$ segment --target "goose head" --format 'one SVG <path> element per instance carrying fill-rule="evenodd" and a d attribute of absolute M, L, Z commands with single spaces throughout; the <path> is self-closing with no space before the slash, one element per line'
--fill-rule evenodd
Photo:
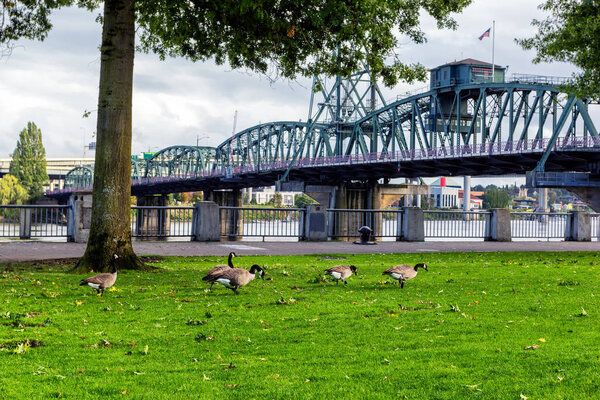
<path fill-rule="evenodd" d="M 356 266 L 352 265 L 349 266 L 349 267 L 353 274 L 354 273 L 356 276 L 357 274 L 357 270 Z"/>
<path fill-rule="evenodd" d="M 420 264 L 416 264 L 414 270 L 415 268 L 415 272 L 418 268 L 422 268 L 427 271 L 428 271 L 428 269 L 427 265 L 423 263 L 418 263 Z"/>
<path fill-rule="evenodd" d="M 264 280 L 264 271 L 259 265 L 255 264 L 253 264 L 249 272 L 252 274 L 257 274 L 261 277 L 260 278 Z"/>

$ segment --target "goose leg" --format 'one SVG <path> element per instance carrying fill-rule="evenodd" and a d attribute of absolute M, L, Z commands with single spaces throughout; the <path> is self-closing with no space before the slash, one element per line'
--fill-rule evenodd
<path fill-rule="evenodd" d="M 214 282 L 211 282 L 210 289 L 212 292 L 212 288 L 214 284 Z"/>
<path fill-rule="evenodd" d="M 402 279 L 400 286 L 400 287 L 402 290 L 404 286 L 404 282 Z"/>
<path fill-rule="evenodd" d="M 336 285 L 339 285 L 339 280 L 336 280 Z"/>
<path fill-rule="evenodd" d="M 348 281 L 344 280 L 344 284 L 347 284 L 347 282 Z"/>

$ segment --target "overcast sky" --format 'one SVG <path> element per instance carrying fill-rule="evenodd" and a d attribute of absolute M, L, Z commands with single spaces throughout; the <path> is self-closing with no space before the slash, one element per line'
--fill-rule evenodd
<path fill-rule="evenodd" d="M 263 76 L 242 71 L 232 71 L 228 66 L 216 66 L 213 62 L 193 63 L 184 59 L 170 59 L 163 62 L 153 55 L 137 54 L 135 62 L 133 109 L 133 153 L 158 150 L 173 144 L 195 144 L 199 136 L 201 145 L 216 146 L 232 134 L 234 111 L 238 110 L 237 131 L 265 121 L 306 119 L 310 97 L 310 80 L 271 82 Z M 20 41 L 9 58 L 0 59 L 0 158 L 7 157 L 14 149 L 19 133 L 31 120 L 42 130 L 47 157 L 83 156 L 83 145 L 93 140 L 97 114 L 82 119 L 85 110 L 95 110 L 98 97 L 100 25 L 94 21 L 96 14 L 70 7 L 54 13 L 52 17 L 53 29 L 44 42 Z M 565 64 L 532 65 L 533 53 L 524 51 L 514 42 L 514 38 L 531 36 L 536 31 L 530 26 L 531 19 L 545 17 L 536 7 L 542 0 L 506 0 L 502 1 L 474 0 L 472 5 L 456 18 L 460 24 L 456 31 L 438 30 L 430 18 L 424 17 L 422 23 L 428 39 L 426 44 L 417 46 L 403 40 L 398 51 L 404 61 L 421 63 L 429 68 L 463 58 L 473 58 L 491 62 L 491 37 L 479 42 L 478 38 L 496 19 L 495 64 L 509 66 L 508 73 L 534 73 L 542 75 L 569 76 L 575 69 Z M 409 89 L 405 84 L 384 91 L 387 99 Z M 426 85 L 420 82 L 414 88 Z"/>

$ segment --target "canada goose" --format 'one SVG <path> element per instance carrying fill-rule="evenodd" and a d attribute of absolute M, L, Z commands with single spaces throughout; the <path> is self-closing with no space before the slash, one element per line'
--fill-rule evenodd
<path fill-rule="evenodd" d="M 336 281 L 336 285 L 339 284 L 339 280 L 344 281 L 344 284 L 347 284 L 346 278 L 350 277 L 353 273 L 357 276 L 357 268 L 353 265 L 348 266 L 344 265 L 337 265 L 325 270 L 325 274 L 332 276 Z"/>
<path fill-rule="evenodd" d="M 210 270 L 203 279 L 204 280 L 209 280 L 204 278 L 206 278 L 212 275 L 216 275 L 222 271 L 226 270 L 230 268 L 233 269 L 234 267 L 232 260 L 237 255 L 233 252 L 230 252 L 228 258 L 228 265 L 217 265 Z M 212 289 L 214 282 L 215 281 L 211 281 L 210 291 Z"/>
<path fill-rule="evenodd" d="M 87 285 L 97 291 L 97 294 L 103 295 L 105 289 L 112 287 L 115 282 L 117 278 L 117 274 L 116 259 L 120 257 L 115 253 L 112 260 L 112 269 L 111 273 L 103 273 L 81 280 L 80 285 L 81 286 Z"/>
<path fill-rule="evenodd" d="M 239 268 L 226 269 L 214 275 L 208 275 L 203 278 L 203 280 L 211 282 L 216 282 L 221 284 L 228 288 L 232 289 L 235 294 L 239 294 L 237 290 L 239 288 L 246 285 L 255 279 L 257 273 L 264 280 L 264 270 L 256 264 L 253 264 L 249 271 Z"/>
<path fill-rule="evenodd" d="M 427 265 L 423 263 L 419 263 L 413 267 L 405 264 L 396 266 L 388 269 L 381 274 L 384 275 L 388 275 L 392 278 L 398 280 L 400 289 L 404 287 L 404 281 L 412 279 L 416 277 L 418 268 L 422 268 L 427 271 L 428 271 Z"/>

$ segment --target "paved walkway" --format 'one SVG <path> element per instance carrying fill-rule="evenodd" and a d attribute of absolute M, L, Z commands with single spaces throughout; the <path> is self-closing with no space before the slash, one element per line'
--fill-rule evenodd
<path fill-rule="evenodd" d="M 519 251 L 600 251 L 600 242 L 535 242 L 531 241 L 502 243 L 494 242 L 380 242 L 376 245 L 357 245 L 347 242 L 245 242 L 134 242 L 133 246 L 137 254 L 142 255 L 204 256 L 208 255 L 217 256 L 223 256 L 233 250 L 239 255 L 294 255 L 317 254 L 335 254 L 421 253 L 426 252 L 472 252 Z M 44 260 L 81 257 L 85 250 L 85 244 L 72 243 L 40 242 L 0 242 L 0 262 Z"/>

